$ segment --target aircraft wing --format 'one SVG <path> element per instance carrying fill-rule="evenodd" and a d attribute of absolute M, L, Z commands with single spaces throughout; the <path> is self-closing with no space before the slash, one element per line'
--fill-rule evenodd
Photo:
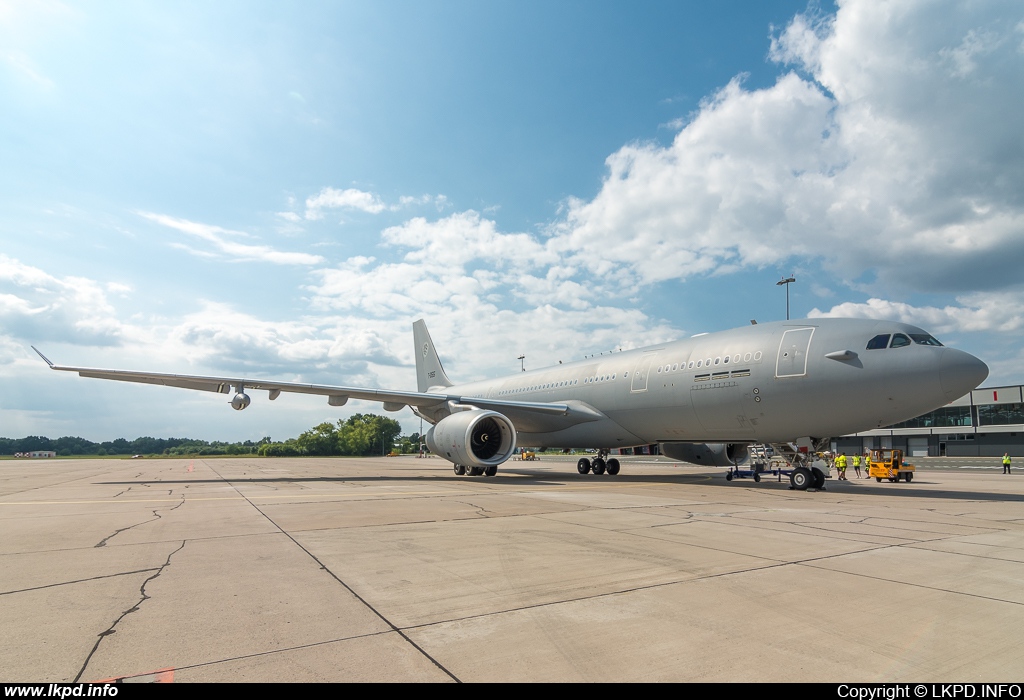
<path fill-rule="evenodd" d="M 576 401 L 560 403 L 503 401 L 467 396 L 455 393 L 432 393 L 284 382 L 236 377 L 217 377 L 64 366 L 55 364 L 33 346 L 33 348 L 52 370 L 75 372 L 83 377 L 167 386 L 225 394 L 247 390 L 267 390 L 272 401 L 284 392 L 327 396 L 331 405 L 340 406 L 352 399 L 382 402 L 385 410 L 396 411 L 406 406 L 419 407 L 435 407 L 450 402 L 452 408 L 467 406 L 500 412 L 512 420 L 518 430 L 529 432 L 551 432 L 561 430 L 577 424 L 601 419 L 604 415 L 589 406 Z"/>

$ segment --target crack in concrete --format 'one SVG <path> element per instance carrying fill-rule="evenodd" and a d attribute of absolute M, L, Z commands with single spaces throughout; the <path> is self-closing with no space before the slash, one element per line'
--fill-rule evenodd
<path fill-rule="evenodd" d="M 171 558 L 185 546 L 186 541 L 182 540 L 178 548 L 169 553 L 165 561 L 154 574 L 144 580 L 140 587 L 140 600 L 124 612 L 111 624 L 109 628 L 97 635 L 97 639 L 93 647 L 87 656 L 80 670 L 72 682 L 78 683 L 104 638 L 116 632 L 117 625 L 128 615 L 139 610 L 140 605 L 151 597 L 146 592 L 146 588 L 149 583 L 159 577 L 170 564 Z"/>
<path fill-rule="evenodd" d="M 93 547 L 98 548 L 106 546 L 107 542 L 114 537 L 122 532 L 132 529 L 136 527 L 163 518 L 159 513 L 159 509 L 154 509 L 152 512 L 154 517 L 144 521 L 139 522 L 127 527 L 118 529 L 113 533 L 104 538 Z M 168 512 L 173 511 L 185 503 L 184 496 L 177 506 L 168 509 Z"/>
<path fill-rule="evenodd" d="M 468 501 L 464 501 L 456 499 L 452 499 L 454 502 L 469 506 L 476 509 L 478 515 L 483 518 L 492 517 L 488 514 L 494 512 L 487 509 L 482 506 Z"/>
<path fill-rule="evenodd" d="M 148 568 L 139 570 L 100 575 L 88 578 L 43 585 L 22 589 L 0 592 L 0 596 L 8 595 L 74 584 L 93 581 L 103 579 L 148 572 L 157 570 L 155 568 Z"/>

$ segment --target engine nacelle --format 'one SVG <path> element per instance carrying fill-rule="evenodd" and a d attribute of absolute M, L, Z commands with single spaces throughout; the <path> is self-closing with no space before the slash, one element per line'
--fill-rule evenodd
<path fill-rule="evenodd" d="M 497 466 L 511 457 L 516 447 L 516 433 L 513 425 L 507 417 L 497 412 L 485 410 L 468 410 L 455 413 L 444 418 L 431 428 L 426 435 L 426 443 L 431 452 L 456 464 L 472 467 Z"/>
<path fill-rule="evenodd" d="M 749 456 L 748 444 L 743 443 L 688 443 L 677 442 L 673 443 L 661 443 L 661 453 L 671 458 L 696 464 L 716 466 L 725 466 L 740 465 L 746 462 Z"/>
<path fill-rule="evenodd" d="M 251 401 L 249 396 L 244 393 L 237 393 L 232 399 L 230 404 L 234 410 L 242 410 L 249 406 Z"/>

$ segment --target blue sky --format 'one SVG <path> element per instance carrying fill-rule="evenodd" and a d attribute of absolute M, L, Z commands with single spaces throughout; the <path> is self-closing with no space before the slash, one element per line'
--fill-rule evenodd
<path fill-rule="evenodd" d="M 868 316 L 909 321 L 985 359 L 993 370 L 988 384 L 1024 382 L 1024 129 L 1024 11 L 1017 2 L 665 3 L 578 2 L 202 3 L 0 2 L 0 435 L 75 434 L 90 438 L 186 435 L 211 439 L 286 438 L 318 422 L 378 408 L 369 403 L 334 409 L 311 397 L 256 398 L 247 412 L 233 413 L 219 396 L 88 380 L 47 372 L 27 346 L 33 342 L 60 363 L 403 388 L 414 386 L 410 324 L 425 317 L 451 376 L 468 380 L 516 370 L 521 352 L 532 366 L 785 316 L 785 297 L 774 281 L 793 272 L 792 315 Z M 397 415 L 410 430 L 419 423 L 407 412 Z"/>

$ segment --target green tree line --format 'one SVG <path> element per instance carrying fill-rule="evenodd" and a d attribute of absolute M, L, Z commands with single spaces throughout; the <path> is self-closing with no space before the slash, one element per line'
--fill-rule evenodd
<path fill-rule="evenodd" d="M 268 436 L 258 441 L 235 442 L 209 441 L 186 438 L 164 438 L 140 437 L 133 440 L 122 438 L 98 443 L 79 437 L 68 436 L 54 439 L 42 436 L 28 436 L 21 438 L 0 438 L 0 455 L 10 455 L 35 451 L 54 451 L 60 456 L 119 455 L 233 455 L 254 454 L 266 456 L 331 456 L 335 455 L 368 456 L 386 454 L 390 452 L 412 453 L 418 451 L 419 435 L 401 436 L 401 427 L 397 420 L 371 414 L 357 414 L 346 420 L 322 423 L 302 433 L 299 437 L 276 443 Z"/>

